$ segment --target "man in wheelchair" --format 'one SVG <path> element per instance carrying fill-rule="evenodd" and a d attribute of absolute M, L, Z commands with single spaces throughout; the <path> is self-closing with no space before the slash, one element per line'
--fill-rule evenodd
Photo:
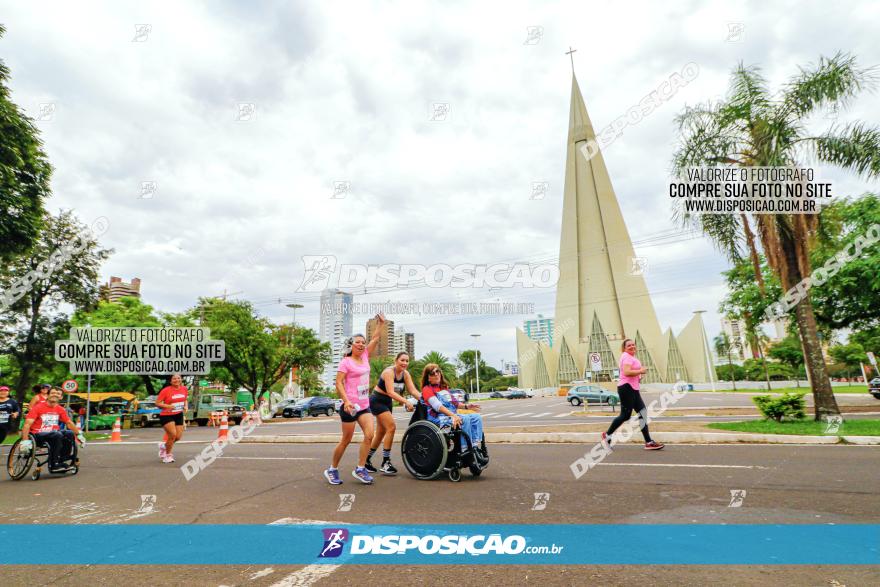
<path fill-rule="evenodd" d="M 488 465 L 489 459 L 483 434 L 482 417 L 475 413 L 459 413 L 459 406 L 478 410 L 478 406 L 460 406 L 450 392 L 438 364 L 428 364 L 423 371 L 421 399 L 401 444 L 404 463 L 410 473 L 421 479 L 434 479 L 445 471 L 452 481 L 460 481 L 460 468 L 468 467 L 474 476 L 478 476 Z"/>
<path fill-rule="evenodd" d="M 49 447 L 49 473 L 63 473 L 69 470 L 69 464 L 73 457 L 74 434 L 81 445 L 85 445 L 85 437 L 79 428 L 73 423 L 64 407 L 59 404 L 62 394 L 61 389 L 53 388 L 49 393 L 46 401 L 38 403 L 28 411 L 21 434 L 20 449 L 25 454 L 35 449 L 28 435 L 33 435 L 37 445 Z M 61 430 L 60 423 L 64 423 L 68 429 Z"/>

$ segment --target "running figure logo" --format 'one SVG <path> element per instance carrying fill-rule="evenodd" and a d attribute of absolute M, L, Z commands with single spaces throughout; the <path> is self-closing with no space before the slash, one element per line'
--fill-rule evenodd
<path fill-rule="evenodd" d="M 146 514 L 153 513 L 156 503 L 156 495 L 141 495 L 142 502 L 140 507 L 135 513 L 142 514 Z"/>
<path fill-rule="evenodd" d="M 826 427 L 824 433 L 827 434 L 837 434 L 843 421 L 842 416 L 838 415 L 832 416 L 826 416 Z"/>
<path fill-rule="evenodd" d="M 344 512 L 351 511 L 356 496 L 353 494 L 339 494 L 340 502 L 337 511 Z"/>
<path fill-rule="evenodd" d="M 741 507 L 747 492 L 746 490 L 730 490 L 731 500 L 728 507 L 732 507 L 736 508 Z"/>
<path fill-rule="evenodd" d="M 295 291 L 299 292 L 314 291 L 320 291 L 328 287 L 330 278 L 336 270 L 337 261 L 335 256 L 329 255 L 303 255 L 302 259 L 305 271 L 300 287 Z"/>
<path fill-rule="evenodd" d="M 534 503 L 531 509 L 534 511 L 545 510 L 550 498 L 550 493 L 534 493 Z"/>
<path fill-rule="evenodd" d="M 323 548 L 318 558 L 330 558 L 337 557 L 342 553 L 344 545 L 349 535 L 349 530 L 342 528 L 331 528 L 322 530 L 324 538 Z"/>

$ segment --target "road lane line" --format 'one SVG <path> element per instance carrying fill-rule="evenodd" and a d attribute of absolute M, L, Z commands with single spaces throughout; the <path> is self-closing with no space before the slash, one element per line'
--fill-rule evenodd
<path fill-rule="evenodd" d="M 543 412 L 545 413 L 541 413 L 531 416 L 534 418 L 539 418 L 550 414 L 553 412 Z"/>
<path fill-rule="evenodd" d="M 315 564 L 308 565 L 286 576 L 279 581 L 272 584 L 271 587 L 308 587 L 320 580 L 329 576 L 342 565 Z M 294 518 L 283 518 L 270 523 L 269 525 L 303 524 L 322 525 L 331 525 L 336 526 L 343 524 L 339 522 L 333 522 L 314 520 L 305 520 Z"/>
<path fill-rule="evenodd" d="M 610 463 L 602 462 L 597 464 L 597 466 L 636 466 L 659 467 L 675 467 L 698 468 L 753 469 L 770 469 L 770 467 L 756 466 L 734 465 L 706 464 L 683 464 L 661 463 Z"/>
<path fill-rule="evenodd" d="M 565 417 L 571 415 L 568 413 L 562 413 L 555 416 L 553 417 L 558 418 Z"/>
<path fill-rule="evenodd" d="M 520 414 L 512 415 L 511 418 L 525 417 L 526 416 L 531 415 L 531 412 L 526 412 Z"/>
<path fill-rule="evenodd" d="M 297 457 L 257 457 L 235 456 L 221 456 L 217 459 L 227 459 L 250 460 L 318 460 L 317 458 Z"/>

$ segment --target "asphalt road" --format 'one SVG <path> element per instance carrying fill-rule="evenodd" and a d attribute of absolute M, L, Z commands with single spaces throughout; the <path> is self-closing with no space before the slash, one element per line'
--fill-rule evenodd
<path fill-rule="evenodd" d="M 517 400 L 493 400 L 480 402 L 485 428 L 526 426 L 580 423 L 587 421 L 583 416 L 572 416 L 570 412 L 584 408 L 574 408 L 560 396 Z M 746 419 L 750 416 L 708 417 L 682 414 L 677 408 L 695 408 L 700 407 L 716 409 L 725 407 L 754 408 L 750 393 L 710 393 L 691 392 L 669 408 L 669 412 L 676 415 L 659 415 L 656 422 L 732 421 Z M 312 434 L 335 433 L 339 431 L 339 417 L 323 415 L 301 419 L 276 417 L 272 422 L 261 425 L 257 434 L 263 435 Z M 880 402 L 868 394 L 838 394 L 837 399 L 840 406 L 876 406 L 876 412 L 880 413 Z M 123 430 L 125 440 L 140 440 L 153 439 L 162 434 L 155 429 Z M 216 437 L 216 428 L 189 427 L 186 438 L 195 439 L 204 439 Z M 618 413 L 609 407 L 592 404 L 589 409 L 595 413 L 595 419 L 612 418 Z M 404 429 L 411 415 L 397 406 L 393 413 L 399 429 Z M 647 404 L 659 398 L 659 393 L 646 392 L 642 395 Z"/>
<path fill-rule="evenodd" d="M 374 486 L 358 485 L 350 475 L 356 453 L 352 447 L 340 466 L 345 484 L 330 487 L 321 476 L 330 455 L 331 445 L 243 444 L 228 447 L 223 456 L 187 483 L 178 467 L 204 446 L 194 442 L 176 448 L 177 464 L 165 466 L 156 459 L 155 444 L 90 444 L 85 450 L 79 476 L 18 481 L 0 480 L 0 522 L 5 524 L 82 523 L 130 524 L 135 523 L 301 523 L 306 520 L 348 523 L 475 523 L 696 523 L 878 523 L 880 519 L 878 447 L 847 446 L 685 445 L 647 453 L 637 445 L 620 447 L 602 464 L 576 481 L 567 466 L 590 448 L 577 445 L 500 445 L 491 447 L 492 464 L 480 479 L 466 474 L 458 485 L 445 480 L 417 481 L 404 472 L 394 478 L 380 477 Z M 2 572 L 5 585 L 157 584 L 282 586 L 381 583 L 387 585 L 421 584 L 512 585 L 539 583 L 550 585 L 618 584 L 701 585 L 717 583 L 722 572 L 728 585 L 868 585 L 880 583 L 880 568 L 816 566 L 780 567 L 641 566 L 423 567 L 217 567 L 6 567 Z M 638 548 L 638 536 L 608 536 L 608 543 L 583 548 Z M 535 493 L 550 493 L 546 509 L 534 511 Z M 338 511 L 342 493 L 355 495 L 351 511 Z M 155 508 L 145 513 L 141 508 L 143 495 L 155 496 Z M 730 507 L 732 491 L 745 491 L 741 507 Z"/>

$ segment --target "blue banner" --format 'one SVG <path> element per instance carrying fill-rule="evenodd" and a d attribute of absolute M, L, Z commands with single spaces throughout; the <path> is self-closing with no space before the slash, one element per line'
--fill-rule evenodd
<path fill-rule="evenodd" d="M 646 525 L 380 525 L 304 524 L 278 525 L 0 525 L 0 543 L 8 546 L 0 551 L 0 564 L 93 564 L 207 565 L 294 564 L 530 564 L 553 565 L 600 564 L 871 565 L 880 565 L 880 525 Z"/>

